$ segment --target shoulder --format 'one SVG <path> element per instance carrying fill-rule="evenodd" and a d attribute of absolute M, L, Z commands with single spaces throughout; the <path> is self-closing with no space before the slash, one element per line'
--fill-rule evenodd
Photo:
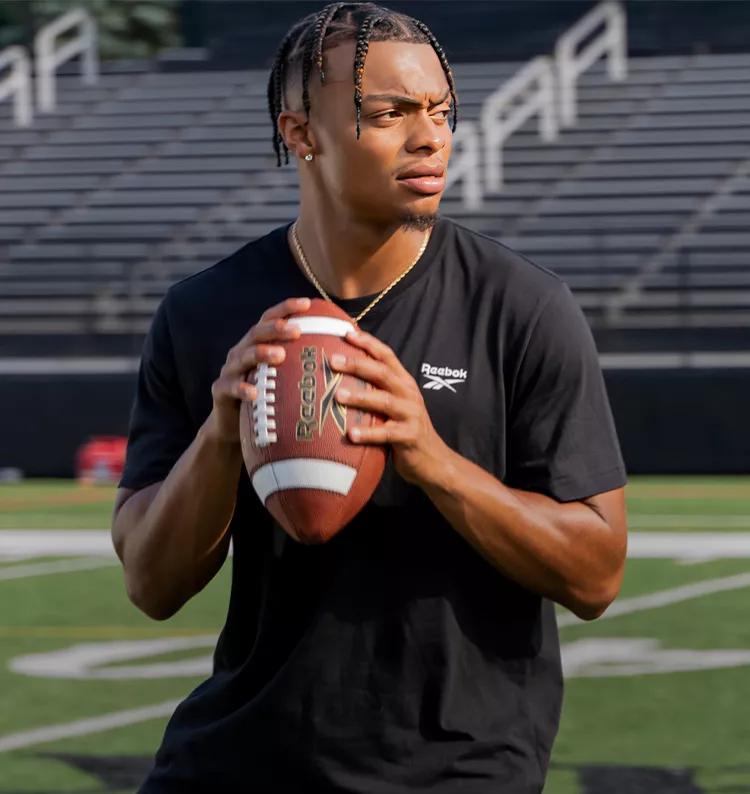
<path fill-rule="evenodd" d="M 446 237 L 449 242 L 447 257 L 457 260 L 448 263 L 449 267 L 462 271 L 476 290 L 492 295 L 501 303 L 504 310 L 528 316 L 538 314 L 550 300 L 570 293 L 567 283 L 556 273 L 495 238 L 469 228 L 454 219 L 446 217 Z"/>
<path fill-rule="evenodd" d="M 258 277 L 262 275 L 261 271 L 275 255 L 275 250 L 284 234 L 286 225 L 275 228 L 265 234 L 245 244 L 216 263 L 183 278 L 171 285 L 165 295 L 163 301 L 168 313 L 192 312 L 201 307 L 211 307 L 215 311 L 220 311 L 222 304 L 229 301 L 239 293 L 246 293 L 248 287 L 253 284 L 258 285 Z"/>

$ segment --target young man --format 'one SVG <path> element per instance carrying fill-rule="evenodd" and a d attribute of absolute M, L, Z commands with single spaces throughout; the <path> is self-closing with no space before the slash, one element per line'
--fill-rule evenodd
<path fill-rule="evenodd" d="M 299 217 L 168 290 L 145 343 L 124 473 L 115 510 L 113 534 L 131 600 L 153 619 L 167 619 L 216 574 L 233 539 L 233 581 L 227 618 L 214 655 L 214 674 L 177 707 L 142 792 L 357 792 L 368 793 L 541 792 L 559 716 L 563 684 L 553 601 L 588 619 L 599 616 L 619 591 L 627 543 L 623 492 L 626 476 L 590 328 L 566 284 L 554 274 L 493 240 L 438 215 L 455 122 L 455 91 L 445 55 L 423 23 L 372 4 L 337 3 L 301 20 L 283 41 L 268 86 L 276 152 L 295 157 L 302 191 Z M 385 475 L 365 509 L 333 539 L 320 546 L 301 546 L 284 533 L 257 500 L 244 470 L 238 437 L 239 404 L 256 396 L 245 377 L 258 362 L 282 362 L 284 341 L 297 335 L 284 318 L 308 308 L 308 298 L 324 295 L 357 319 L 361 332 L 350 341 L 372 355 L 334 363 L 374 385 L 366 398 L 337 393 L 338 401 L 386 414 L 385 425 L 349 437 L 353 443 L 388 444 L 391 453 Z"/>

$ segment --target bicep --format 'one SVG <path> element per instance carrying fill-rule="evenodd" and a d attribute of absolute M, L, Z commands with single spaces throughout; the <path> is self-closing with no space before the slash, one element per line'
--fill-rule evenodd
<path fill-rule="evenodd" d="M 628 545 L 626 508 L 624 487 L 620 487 L 595 494 L 580 500 L 581 503 L 596 513 L 606 526 L 602 539 L 616 571 L 617 585 L 618 592 L 622 581 Z"/>
<path fill-rule="evenodd" d="M 119 559 L 124 562 L 124 549 L 126 538 L 131 530 L 143 516 L 161 486 L 163 482 L 157 482 L 140 489 L 135 489 L 123 487 L 119 487 L 116 493 L 111 523 L 111 535 L 114 548 Z M 128 509 L 122 510 L 127 503 Z"/>
<path fill-rule="evenodd" d="M 625 496 L 625 486 L 592 495 L 581 500 L 585 504 L 596 512 L 608 525 L 613 531 L 624 535 L 627 531 L 627 518 Z"/>

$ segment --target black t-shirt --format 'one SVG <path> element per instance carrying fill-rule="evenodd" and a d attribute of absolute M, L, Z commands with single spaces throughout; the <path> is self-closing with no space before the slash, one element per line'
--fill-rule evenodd
<path fill-rule="evenodd" d="M 187 697 L 172 716 L 142 792 L 282 792 L 286 794 L 325 792 L 469 794 L 540 792 L 562 706 L 562 679 L 554 604 L 502 575 L 463 539 L 419 489 L 399 478 L 389 461 L 382 481 L 363 511 L 326 545 L 306 546 L 293 541 L 266 512 L 243 472 L 233 524 L 232 588 L 227 618 L 214 655 L 214 674 Z M 510 486 L 543 493 L 564 502 L 623 486 L 626 476 L 593 337 L 573 294 L 558 276 L 499 243 L 441 215 L 417 265 L 361 322 L 361 327 L 389 345 L 418 382 L 435 429 L 450 447 Z M 213 266 L 172 286 L 159 307 L 144 346 L 122 486 L 137 489 L 164 478 L 212 409 L 211 388 L 229 350 L 268 307 L 292 296 L 317 296 L 291 256 L 284 224 Z M 353 316 L 371 300 L 371 296 L 336 301 Z"/>

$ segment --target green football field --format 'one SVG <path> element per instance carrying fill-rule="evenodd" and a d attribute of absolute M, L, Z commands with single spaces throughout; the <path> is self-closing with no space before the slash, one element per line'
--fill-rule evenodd
<path fill-rule="evenodd" d="M 550 794 L 750 793 L 750 477 L 632 477 L 627 488 L 631 547 L 622 594 L 600 620 L 583 624 L 563 609 L 558 613 L 567 683 L 562 719 L 546 790 Z M 228 597 L 229 567 L 170 621 L 154 622 L 139 613 L 126 599 L 120 569 L 106 544 L 113 490 L 47 480 L 0 488 L 0 794 L 15 792 L 133 792 L 144 775 L 173 706 L 205 677 L 213 642 L 223 622 Z"/>

